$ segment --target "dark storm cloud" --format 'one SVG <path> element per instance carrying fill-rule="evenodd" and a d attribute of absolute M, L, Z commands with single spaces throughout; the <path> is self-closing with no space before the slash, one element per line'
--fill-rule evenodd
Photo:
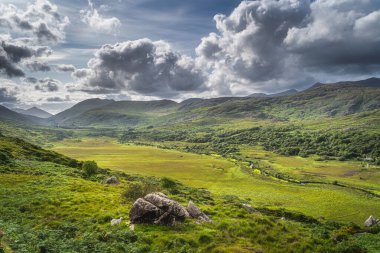
<path fill-rule="evenodd" d="M 15 77 L 24 76 L 24 73 L 16 64 L 22 60 L 20 59 L 28 58 L 32 56 L 33 55 L 33 51 L 29 48 L 23 46 L 19 46 L 5 43 L 3 40 L 0 46 L 0 71 L 6 74 L 7 76 L 11 77 Z"/>
<path fill-rule="evenodd" d="M 51 70 L 51 68 L 47 63 L 43 62 L 35 61 L 31 61 L 33 62 L 28 62 L 25 64 L 26 66 L 30 71 L 37 72 L 37 71 L 46 72 Z"/>
<path fill-rule="evenodd" d="M 380 61 L 380 30 L 378 26 L 380 22 L 380 1 L 328 0 L 311 1 L 307 0 L 262 0 L 260 1 L 244 1 L 228 16 L 219 14 L 214 17 L 218 33 L 213 33 L 202 39 L 201 44 L 196 48 L 197 60 L 211 72 L 209 81 L 212 87 L 222 93 L 235 93 L 246 88 L 258 88 L 270 92 L 280 88 L 294 87 L 294 83 L 303 86 L 307 82 L 312 82 L 315 75 L 323 75 L 328 78 L 332 76 L 352 73 L 369 74 L 378 72 Z"/>
<path fill-rule="evenodd" d="M 35 89 L 40 91 L 47 92 L 51 92 L 58 91 L 61 84 L 62 83 L 58 80 L 51 78 L 47 78 L 39 80 L 39 84 L 35 85 Z"/>
<path fill-rule="evenodd" d="M 129 41 L 112 45 L 103 45 L 96 53 L 96 57 L 90 60 L 88 64 L 89 69 L 79 69 L 74 72 L 73 76 L 82 78 L 82 90 L 91 93 L 113 93 L 125 90 L 144 95 L 153 95 L 165 97 L 172 97 L 182 92 L 197 91 L 204 90 L 204 78 L 201 70 L 196 67 L 193 59 L 172 51 L 168 43 L 161 41 L 152 41 L 148 39 L 140 39 L 142 40 Z"/>
<path fill-rule="evenodd" d="M 46 53 L 48 49 L 45 47 L 39 48 L 35 48 L 24 45 L 19 45 L 14 43 L 10 41 L 8 42 L 2 41 L 0 45 L 0 71 L 4 73 L 9 77 L 19 77 L 24 76 L 24 71 L 17 64 L 24 59 L 27 59 L 33 57 L 37 57 L 41 55 L 45 52 Z"/>

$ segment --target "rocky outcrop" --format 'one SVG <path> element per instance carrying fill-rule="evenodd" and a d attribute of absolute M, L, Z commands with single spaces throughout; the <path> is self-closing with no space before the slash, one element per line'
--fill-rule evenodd
<path fill-rule="evenodd" d="M 154 193 L 151 193 L 142 198 L 137 199 L 133 205 L 130 211 L 130 223 L 133 224 L 145 223 L 156 224 L 165 224 L 172 225 L 176 221 L 182 221 L 186 219 L 189 215 L 185 208 L 181 206 L 178 202 L 168 198 L 165 194 L 158 192 Z"/>
<path fill-rule="evenodd" d="M 380 225 L 380 220 L 377 219 L 371 215 L 364 223 L 365 228 L 366 227 L 370 227 L 375 225 L 378 224 Z"/>
<path fill-rule="evenodd" d="M 106 184 L 112 184 L 110 185 L 115 184 L 120 184 L 120 181 L 116 178 L 118 177 L 113 176 L 111 177 L 110 177 L 104 180 L 103 183 Z"/>
<path fill-rule="evenodd" d="M 190 200 L 186 209 L 189 215 L 193 218 L 198 219 L 197 223 L 212 222 L 212 220 L 204 213 L 191 201 Z"/>

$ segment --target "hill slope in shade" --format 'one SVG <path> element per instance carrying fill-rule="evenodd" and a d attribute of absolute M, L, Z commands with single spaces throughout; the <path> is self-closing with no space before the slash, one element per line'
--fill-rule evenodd
<path fill-rule="evenodd" d="M 21 124 L 25 125 L 44 124 L 44 120 L 38 117 L 18 113 L 5 107 L 0 105 L 0 121 L 2 121 L 14 123 Z"/>
<path fill-rule="evenodd" d="M 48 112 L 45 111 L 41 109 L 36 107 L 33 107 L 25 110 L 23 109 L 11 109 L 14 111 L 21 114 L 33 116 L 41 118 L 48 118 L 52 116 L 54 116 Z"/>

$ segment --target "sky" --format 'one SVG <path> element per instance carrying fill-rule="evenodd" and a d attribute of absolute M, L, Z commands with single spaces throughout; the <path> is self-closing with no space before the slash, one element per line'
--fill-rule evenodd
<path fill-rule="evenodd" d="M 380 75 L 380 1 L 370 0 L 265 0 L 247 1 L 225 0 L 197 0 L 189 1 L 167 0 L 82 0 L 0 0 L 0 104 L 10 107 L 27 108 L 37 106 L 50 112 L 57 113 L 83 100 L 96 97 L 120 100 L 143 100 L 170 99 L 178 101 L 193 97 L 245 96 L 255 92 L 274 93 L 290 89 L 304 89 L 317 82 L 331 82 L 347 80 L 358 80 Z"/>

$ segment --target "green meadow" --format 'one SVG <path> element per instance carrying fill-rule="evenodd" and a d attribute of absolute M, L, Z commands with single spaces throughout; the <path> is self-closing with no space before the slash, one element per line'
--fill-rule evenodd
<path fill-rule="evenodd" d="M 371 196 L 358 190 L 339 186 L 331 184 L 325 185 L 311 183 L 306 185 L 296 184 L 247 172 L 235 160 L 219 157 L 193 154 L 147 146 L 141 146 L 120 144 L 111 139 L 102 138 L 100 139 L 66 140 L 55 144 L 53 149 L 58 152 L 80 160 L 95 160 L 103 167 L 132 174 L 172 178 L 192 187 L 204 188 L 217 195 L 235 195 L 243 199 L 247 199 L 255 206 L 261 206 L 271 208 L 284 208 L 289 210 L 301 212 L 316 218 L 345 222 L 353 222 L 360 224 L 371 214 L 380 212 L 379 198 Z M 314 168 L 314 161 L 310 159 L 287 158 L 272 154 L 271 158 L 265 157 L 276 165 L 275 170 L 301 163 L 306 174 L 308 168 Z M 359 166 L 355 163 L 334 162 L 327 162 L 328 169 L 333 169 L 338 166 Z M 268 155 L 268 152 L 259 150 L 252 155 Z M 341 178 L 341 175 L 335 175 L 330 178 Z"/>

